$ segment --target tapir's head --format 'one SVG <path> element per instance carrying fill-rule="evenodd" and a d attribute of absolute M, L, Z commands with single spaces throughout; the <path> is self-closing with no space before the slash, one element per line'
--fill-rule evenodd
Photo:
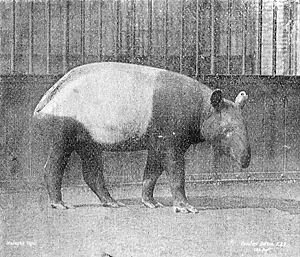
<path fill-rule="evenodd" d="M 242 114 L 242 109 L 248 97 L 246 93 L 243 91 L 238 94 L 234 103 L 223 98 L 221 90 L 217 89 L 210 95 L 210 102 L 212 110 L 211 113 L 204 122 L 202 128 L 202 134 L 206 139 L 212 143 L 214 150 L 221 154 L 224 154 L 231 157 L 237 164 L 243 168 L 246 168 L 250 165 L 251 153 L 247 130 L 244 118 Z"/>

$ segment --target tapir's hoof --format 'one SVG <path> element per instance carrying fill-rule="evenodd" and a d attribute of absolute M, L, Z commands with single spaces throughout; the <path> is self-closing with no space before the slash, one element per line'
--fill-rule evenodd
<path fill-rule="evenodd" d="M 147 207 L 150 208 L 154 208 L 163 207 L 164 205 L 157 201 L 153 199 L 151 200 L 146 200 L 142 199 L 142 203 Z"/>
<path fill-rule="evenodd" d="M 112 256 L 106 253 L 103 253 L 99 256 L 102 257 L 112 257 Z"/>
<path fill-rule="evenodd" d="M 187 203 L 181 202 L 177 204 L 174 204 L 173 209 L 175 213 L 179 213 L 177 212 L 184 213 L 197 213 L 199 212 L 198 209 L 197 209 L 191 205 Z"/>
<path fill-rule="evenodd" d="M 125 204 L 122 203 L 118 201 L 109 201 L 111 202 L 107 202 L 101 203 L 102 206 L 107 207 L 117 208 L 121 207 L 125 207 Z"/>
<path fill-rule="evenodd" d="M 51 205 L 52 208 L 62 210 L 70 209 L 74 209 L 75 207 L 73 205 L 67 204 L 62 201 L 58 202 L 52 202 Z"/>

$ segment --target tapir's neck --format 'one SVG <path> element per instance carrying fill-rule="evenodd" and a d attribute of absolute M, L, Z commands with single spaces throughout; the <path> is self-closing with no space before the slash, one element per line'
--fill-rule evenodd
<path fill-rule="evenodd" d="M 199 101 L 199 104 L 195 114 L 193 115 L 194 119 L 192 123 L 193 123 L 192 130 L 190 133 L 192 142 L 190 143 L 195 144 L 206 141 L 204 137 L 201 133 L 201 128 L 204 121 L 210 117 L 213 113 L 213 108 L 210 103 L 210 99 L 212 92 L 212 90 L 204 85 L 199 84 L 198 93 L 201 97 L 201 101 Z"/>

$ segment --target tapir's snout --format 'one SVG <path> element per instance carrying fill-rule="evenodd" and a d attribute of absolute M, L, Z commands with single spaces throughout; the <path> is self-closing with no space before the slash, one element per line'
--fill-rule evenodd
<path fill-rule="evenodd" d="M 244 168 L 248 168 L 250 164 L 251 156 L 251 148 L 249 147 L 246 149 L 245 149 L 241 157 L 241 167 Z"/>

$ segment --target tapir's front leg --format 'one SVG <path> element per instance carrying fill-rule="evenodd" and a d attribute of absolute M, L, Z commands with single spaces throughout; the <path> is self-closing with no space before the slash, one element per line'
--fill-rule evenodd
<path fill-rule="evenodd" d="M 185 192 L 185 170 L 184 172 L 185 164 L 184 152 L 182 149 L 172 148 L 167 150 L 165 154 L 165 158 L 164 162 L 166 171 L 168 175 L 170 184 L 171 192 L 173 199 L 173 203 L 174 211 L 177 212 L 187 213 L 188 212 L 197 213 L 198 211 L 197 209 L 188 203 Z"/>
<path fill-rule="evenodd" d="M 163 205 L 155 200 L 153 196 L 154 188 L 159 177 L 162 174 L 163 170 L 162 162 L 162 158 L 161 154 L 153 149 L 149 149 L 148 152 L 147 161 L 144 173 L 143 181 L 142 194 L 142 201 L 144 205 L 150 208 L 162 207 Z"/>

